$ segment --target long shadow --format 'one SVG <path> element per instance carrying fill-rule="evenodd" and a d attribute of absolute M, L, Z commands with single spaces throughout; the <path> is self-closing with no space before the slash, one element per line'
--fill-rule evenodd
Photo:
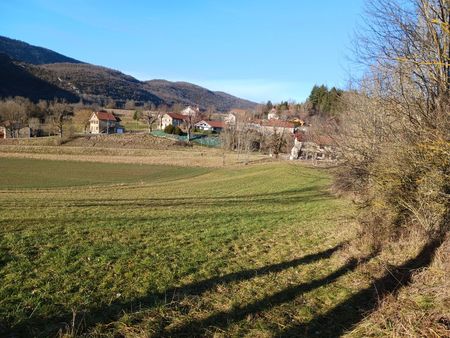
<path fill-rule="evenodd" d="M 112 199 L 107 201 L 99 200 L 61 200 L 54 203 L 47 204 L 43 203 L 43 206 L 58 207 L 124 207 L 139 208 L 144 207 L 148 208 L 177 206 L 177 207 L 197 205 L 195 207 L 222 207 L 241 206 L 243 202 L 247 205 L 254 204 L 267 204 L 271 205 L 278 204 L 286 205 L 290 203 L 313 203 L 319 201 L 329 200 L 334 198 L 328 191 L 317 191 L 304 194 L 297 192 L 283 192 L 274 194 L 241 196 L 232 197 L 202 198 L 186 198 L 182 199 L 174 198 L 149 198 L 127 199 Z M 11 207 L 17 207 L 17 204 L 11 204 Z"/>
<path fill-rule="evenodd" d="M 283 337 L 321 337 L 336 338 L 341 336 L 364 318 L 369 312 L 374 310 L 378 306 L 379 302 L 389 294 L 398 292 L 401 288 L 410 284 L 413 274 L 415 270 L 429 266 L 432 261 L 436 251 L 442 242 L 435 240 L 425 245 L 421 251 L 415 258 L 411 259 L 400 266 L 392 268 L 382 277 L 376 280 L 371 287 L 363 290 L 357 293 L 325 314 L 319 316 L 304 324 L 290 328 L 280 333 L 278 336 Z"/>
<path fill-rule="evenodd" d="M 289 268 L 311 263 L 320 260 L 329 258 L 346 243 L 342 243 L 334 247 L 318 253 L 308 255 L 289 261 L 275 264 L 259 268 L 245 270 L 211 278 L 187 285 L 179 287 L 175 287 L 162 292 L 151 293 L 143 297 L 126 302 L 122 302 L 116 301 L 105 307 L 90 310 L 82 314 L 83 318 L 83 326 L 81 329 L 85 332 L 95 325 L 101 323 L 107 323 L 119 319 L 124 312 L 139 308 L 145 308 L 149 309 L 160 304 L 164 304 L 168 301 L 178 300 L 190 295 L 200 295 L 218 285 L 228 283 L 241 281 L 251 279 L 257 276 L 263 276 L 272 273 L 280 272 Z M 11 337 L 22 336 L 44 336 L 54 334 L 60 330 L 65 328 L 72 318 L 72 313 L 67 313 L 52 317 L 34 317 L 17 325 L 4 329 L 3 333 L 0 329 L 0 334 L 6 334 Z"/>
<path fill-rule="evenodd" d="M 230 311 L 223 311 L 210 316 L 204 319 L 191 321 L 184 325 L 175 329 L 164 332 L 159 332 L 158 336 L 179 337 L 200 337 L 205 335 L 205 331 L 208 327 L 221 328 L 225 328 L 234 322 L 240 321 L 244 319 L 249 315 L 258 313 L 284 303 L 288 302 L 302 294 L 331 283 L 340 277 L 355 269 L 359 265 L 371 259 L 375 255 L 370 255 L 360 260 L 353 259 L 337 270 L 325 277 L 287 288 L 270 296 L 258 301 Z"/>
<path fill-rule="evenodd" d="M 58 201 L 65 205 L 71 203 L 76 206 L 103 205 L 113 205 L 125 203 L 156 203 L 160 202 L 164 203 L 177 204 L 188 201 L 189 203 L 203 201 L 207 201 L 211 202 L 216 201 L 226 202 L 231 201 L 239 201 L 239 202 L 251 200 L 264 200 L 281 199 L 286 196 L 303 198 L 308 197 L 303 194 L 308 193 L 331 195 L 328 191 L 324 190 L 321 186 L 312 185 L 301 188 L 282 190 L 276 192 L 253 194 L 245 194 L 222 196 L 205 196 L 200 198 L 197 196 L 169 197 L 164 197 L 138 198 L 134 199 L 114 198 L 106 200 L 94 199 L 65 199 Z M 18 203 L 12 201 L 10 204 L 14 206 Z M 8 206 L 8 201 L 4 201 L 5 205 Z"/>

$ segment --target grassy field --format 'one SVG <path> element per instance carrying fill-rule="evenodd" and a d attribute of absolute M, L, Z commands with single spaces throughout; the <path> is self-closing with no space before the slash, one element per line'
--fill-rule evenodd
<path fill-rule="evenodd" d="M 371 283 L 361 266 L 367 261 L 362 257 L 357 260 L 342 247 L 355 235 L 351 221 L 353 210 L 348 201 L 336 198 L 329 193 L 330 176 L 322 169 L 312 169 L 286 163 L 281 163 L 221 168 L 209 168 L 59 161 L 9 158 L 3 157 L 0 165 L 0 336 L 162 336 L 333 336 L 349 328 L 356 313 L 339 308 L 350 296 Z"/>
<path fill-rule="evenodd" d="M 268 156 L 259 153 L 243 154 L 238 154 L 234 152 L 225 152 L 221 149 L 215 149 L 198 145 L 187 147 L 177 145 L 174 141 L 149 135 L 135 135 L 126 134 L 122 135 L 107 135 L 78 137 L 60 145 L 55 145 L 61 140 L 57 137 L 53 137 L 22 139 L 10 139 L 0 140 L 0 162 L 5 158 L 25 158 L 55 160 L 113 163 L 130 163 L 190 167 L 220 167 L 246 163 L 264 162 L 270 160 Z"/>

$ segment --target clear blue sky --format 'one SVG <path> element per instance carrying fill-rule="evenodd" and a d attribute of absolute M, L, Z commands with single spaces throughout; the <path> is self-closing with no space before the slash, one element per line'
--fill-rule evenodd
<path fill-rule="evenodd" d="M 347 58 L 350 54 L 351 39 L 362 12 L 363 0 L 338 1 L 334 0 L 313 1 L 305 0 L 152 0 L 145 1 L 87 0 L 0 0 L 0 35 L 22 40 L 31 44 L 45 47 L 86 62 L 120 70 L 141 80 L 160 78 L 171 80 L 192 82 L 214 90 L 220 90 L 258 102 L 270 100 L 274 102 L 290 99 L 303 102 L 315 83 L 343 87 L 353 69 Z"/>

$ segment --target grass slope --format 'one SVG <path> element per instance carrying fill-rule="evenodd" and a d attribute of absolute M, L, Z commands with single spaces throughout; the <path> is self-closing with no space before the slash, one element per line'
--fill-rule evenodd
<path fill-rule="evenodd" d="M 0 219 L 0 335 L 47 336 L 62 332 L 70 335 L 109 336 L 191 336 L 232 335 L 272 336 L 311 320 L 343 301 L 361 285 L 354 285 L 356 262 L 334 255 L 340 244 L 352 236 L 352 229 L 346 222 L 353 212 L 346 201 L 336 199 L 327 192 L 329 178 L 326 172 L 282 163 L 220 169 L 183 168 L 128 164 L 111 164 L 3 158 L 1 162 Z M 334 328 L 307 327 L 308 335 L 322 336 Z"/>

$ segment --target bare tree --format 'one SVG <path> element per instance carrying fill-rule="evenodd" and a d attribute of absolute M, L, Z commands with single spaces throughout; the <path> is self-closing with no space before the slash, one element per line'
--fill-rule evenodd
<path fill-rule="evenodd" d="M 51 121 L 53 126 L 62 139 L 63 137 L 64 125 L 70 118 L 73 114 L 73 110 L 71 106 L 64 100 L 62 101 L 55 101 L 50 104 L 49 109 L 51 116 Z"/>
<path fill-rule="evenodd" d="M 395 237 L 403 230 L 412 227 L 419 229 L 431 237 L 447 232 L 449 223 L 448 204 L 450 198 L 448 189 L 450 160 L 450 92 L 450 17 L 449 2 L 444 0 L 371 0 L 368 8 L 366 29 L 357 37 L 357 51 L 360 61 L 369 69 L 356 88 L 343 95 L 345 106 L 336 140 L 339 146 L 339 157 L 342 165 L 337 182 L 341 187 L 352 190 L 357 193 L 364 209 L 362 220 L 365 229 L 377 241 Z"/>
<path fill-rule="evenodd" d="M 191 142 L 190 141 L 192 137 L 192 132 L 196 123 L 199 121 L 199 115 L 197 111 L 193 110 L 185 114 L 183 114 L 185 118 L 184 121 L 185 126 L 187 135 L 187 142 Z"/>
<path fill-rule="evenodd" d="M 150 133 L 151 133 L 153 128 L 153 124 L 161 119 L 161 115 L 159 112 L 155 112 L 147 110 L 145 112 L 144 110 L 142 117 L 143 121 L 147 124 L 149 134 Z"/>
<path fill-rule="evenodd" d="M 19 137 L 19 130 L 25 126 L 28 120 L 27 111 L 27 107 L 21 99 L 17 98 L 14 99 L 10 98 L 0 102 L 0 116 L 4 123 L 4 125 L 11 137 Z"/>
<path fill-rule="evenodd" d="M 83 108 L 75 111 L 73 118 L 73 122 L 77 125 L 82 127 L 81 128 L 85 134 L 88 130 L 90 117 L 92 116 L 93 110 L 87 108 Z"/>

